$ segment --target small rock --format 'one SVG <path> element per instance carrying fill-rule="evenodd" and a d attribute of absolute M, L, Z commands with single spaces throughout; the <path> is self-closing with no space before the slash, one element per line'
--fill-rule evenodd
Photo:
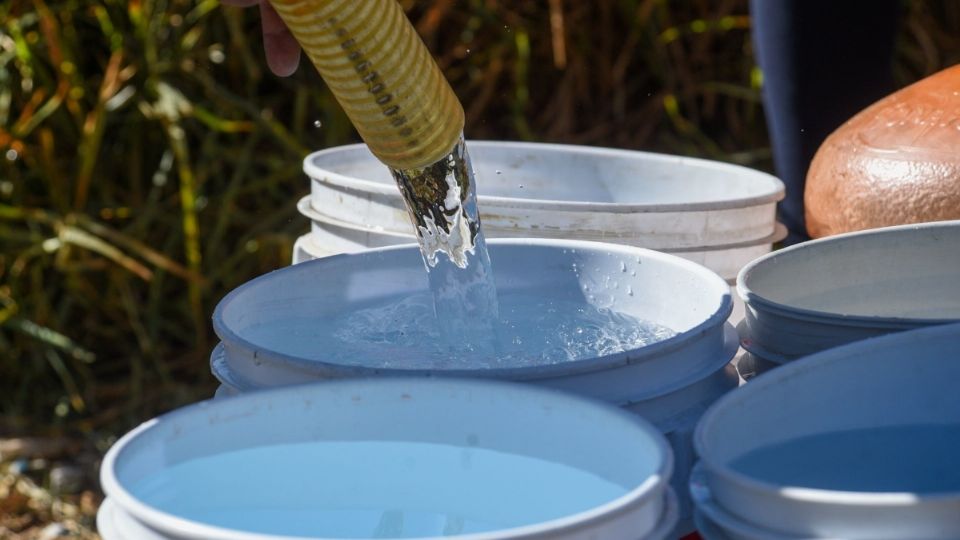
<path fill-rule="evenodd" d="M 22 475 L 26 474 L 29 470 L 29 461 L 25 459 L 21 458 L 16 460 L 9 464 L 8 469 L 11 474 L 18 475 Z"/>
<path fill-rule="evenodd" d="M 59 465 L 52 468 L 49 474 L 50 488 L 52 492 L 62 494 L 71 494 L 78 493 L 81 489 L 83 485 L 84 475 L 83 471 L 74 466 L 68 465 Z"/>
<path fill-rule="evenodd" d="M 70 452 L 72 446 L 69 440 L 57 438 L 22 437 L 14 438 L 0 439 L 0 457 L 3 461 L 21 457 L 36 458 L 51 458 L 60 456 Z"/>
<path fill-rule="evenodd" d="M 38 540 L 52 540 L 65 537 L 70 535 L 70 531 L 63 525 L 59 523 L 51 523 L 45 527 L 38 535 Z"/>

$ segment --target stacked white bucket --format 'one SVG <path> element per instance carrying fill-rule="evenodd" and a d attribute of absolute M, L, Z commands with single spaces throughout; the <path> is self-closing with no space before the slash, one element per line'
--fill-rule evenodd
<path fill-rule="evenodd" d="M 513 142 L 471 141 L 468 146 L 475 169 L 482 223 L 487 238 L 542 238 L 588 240 L 624 244 L 672 253 L 710 268 L 726 280 L 733 280 L 743 265 L 770 251 L 771 245 L 785 236 L 785 230 L 775 221 L 775 205 L 784 195 L 784 185 L 773 176 L 741 166 L 693 158 L 593 147 Z M 386 167 L 363 144 L 331 148 L 311 154 L 304 160 L 304 170 L 311 179 L 311 194 L 300 201 L 299 210 L 313 222 L 311 232 L 299 238 L 294 251 L 294 263 L 334 254 L 358 252 L 362 249 L 414 242 L 413 229 L 398 190 Z"/>
<path fill-rule="evenodd" d="M 944 221 L 868 230 L 825 238 L 789 247 L 759 258 L 746 266 L 738 278 L 737 291 L 746 306 L 745 317 L 738 328 L 743 347 L 752 354 L 740 363 L 742 371 L 762 372 L 810 354 L 856 341 L 901 331 L 960 321 L 960 221 Z"/>

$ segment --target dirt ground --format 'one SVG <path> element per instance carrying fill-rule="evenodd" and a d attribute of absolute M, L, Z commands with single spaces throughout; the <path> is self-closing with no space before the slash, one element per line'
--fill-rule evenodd
<path fill-rule="evenodd" d="M 99 539 L 95 531 L 95 515 L 102 498 L 98 488 L 97 476 L 100 454 L 91 444 L 79 439 L 57 438 L 0 438 L 0 538 L 7 540 L 51 540 L 61 538 L 88 540 Z"/>

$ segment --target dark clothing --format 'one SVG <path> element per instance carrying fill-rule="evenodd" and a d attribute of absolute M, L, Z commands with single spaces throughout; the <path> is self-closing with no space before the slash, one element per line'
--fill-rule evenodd
<path fill-rule="evenodd" d="M 763 73 L 763 100 L 777 174 L 786 185 L 786 198 L 780 205 L 780 218 L 790 230 L 786 243 L 794 243 L 808 239 L 804 223 L 803 197 L 806 173 L 816 151 L 827 136 L 853 115 L 894 90 L 891 66 L 900 7 L 898 0 L 750 0 L 753 25 L 753 39 L 759 64 Z"/>

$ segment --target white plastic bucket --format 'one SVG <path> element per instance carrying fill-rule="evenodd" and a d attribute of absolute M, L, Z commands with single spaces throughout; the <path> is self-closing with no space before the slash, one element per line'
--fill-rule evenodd
<path fill-rule="evenodd" d="M 694 494 L 706 487 L 710 504 L 700 510 L 730 538 L 810 538 L 946 540 L 960 538 L 960 480 L 955 457 L 960 454 L 960 394 L 955 387 L 960 377 L 960 325 L 954 324 L 908 331 L 861 341 L 804 358 L 760 376 L 716 402 L 697 425 L 694 442 L 702 464 L 703 478 L 692 485 Z M 749 530 L 771 531 L 780 536 L 766 533 L 749 536 Z"/>
<path fill-rule="evenodd" d="M 402 365 L 374 368 L 324 362 L 321 354 L 311 358 L 284 352 L 286 336 L 279 336 L 271 343 L 254 343 L 243 336 L 254 325 L 306 317 L 317 320 L 332 312 L 348 312 L 382 298 L 426 292 L 427 281 L 419 251 L 414 245 L 380 249 L 320 259 L 284 268 L 246 283 L 226 296 L 216 308 L 213 325 L 223 344 L 211 357 L 212 370 L 228 394 L 309 381 L 366 376 L 414 375 L 435 377 L 450 376 L 511 380 L 558 389 L 604 401 L 637 412 L 667 434 L 678 460 L 673 483 L 681 499 L 681 516 L 693 515 L 684 487 L 693 456 L 690 438 L 697 419 L 714 400 L 737 385 L 737 373 L 729 364 L 737 349 L 737 335 L 726 321 L 733 307 L 728 285 L 718 276 L 697 264 L 666 254 L 628 246 L 587 242 L 515 239 L 490 241 L 488 247 L 500 295 L 517 293 L 585 302 L 603 302 L 613 310 L 672 328 L 678 335 L 644 347 L 602 357 L 548 365 L 467 369 L 405 369 Z M 588 301 L 584 287 L 591 286 L 595 301 Z"/>
<path fill-rule="evenodd" d="M 737 291 L 746 304 L 746 316 L 740 327 L 743 347 L 756 356 L 777 364 L 833 347 L 866 338 L 914 328 L 960 321 L 960 220 L 878 229 L 830 237 L 792 246 L 761 258 L 744 267 L 737 279 Z"/>
<path fill-rule="evenodd" d="M 784 186 L 776 177 L 741 166 L 692 158 L 614 149 L 567 145 L 513 142 L 469 141 L 468 146 L 476 174 L 481 217 L 487 238 L 563 238 L 619 243 L 659 250 L 678 251 L 736 250 L 748 246 L 766 246 L 783 238 L 784 231 L 776 226 L 775 205 L 784 195 Z M 384 235 L 412 235 L 412 227 L 397 188 L 387 169 L 362 144 L 326 149 L 309 155 L 304 161 L 304 170 L 311 179 L 310 208 L 326 223 Z M 724 268 L 709 266 L 725 276 Z M 341 252 L 318 243 L 323 250 Z"/>
<path fill-rule="evenodd" d="M 301 214 L 311 219 L 311 232 L 298 238 L 293 258 L 294 264 L 308 260 L 343 253 L 356 253 L 366 249 L 411 243 L 416 241 L 411 230 L 404 234 L 360 227 L 345 223 L 338 223 L 314 210 L 310 204 L 310 195 L 299 200 L 298 207 Z M 786 235 L 786 228 L 776 223 L 774 234 L 758 241 L 744 242 L 737 244 L 689 248 L 663 248 L 658 250 L 670 253 L 707 267 L 732 283 L 741 268 L 748 263 L 770 252 L 773 243 L 783 239 Z M 577 233 L 571 231 L 570 238 L 577 239 Z M 531 236 L 538 236 L 531 231 Z"/>
<path fill-rule="evenodd" d="M 368 537 L 355 531 L 374 530 L 379 514 L 400 513 L 390 537 L 437 538 L 451 522 L 478 521 L 487 525 L 449 538 L 467 540 L 546 539 L 583 540 L 603 538 L 630 540 L 668 538 L 676 522 L 676 506 L 666 482 L 672 468 L 671 452 L 660 434 L 640 418 L 602 404 L 552 391 L 501 382 L 394 378 L 389 380 L 338 381 L 263 392 L 189 406 L 144 423 L 120 439 L 106 454 L 100 475 L 107 498 L 98 515 L 98 526 L 105 540 L 157 539 L 256 540 L 345 537 L 319 532 L 336 528 L 324 518 L 351 528 L 350 538 Z M 529 490 L 529 486 L 509 484 L 519 473 L 481 454 L 491 451 L 511 459 L 536 460 L 593 478 L 613 488 L 585 500 L 577 492 L 578 483 L 562 474 L 538 481 L 555 483 L 549 503 L 531 500 L 512 505 L 510 490 Z M 382 464 L 322 452 L 324 446 L 376 453 L 413 442 L 454 455 L 446 465 L 418 449 L 400 460 L 384 454 Z M 201 460 L 206 471 L 228 461 L 235 470 L 203 485 L 198 496 L 194 479 L 170 474 L 172 470 Z M 310 455 L 328 456 L 312 462 L 284 463 L 293 448 L 309 444 Z M 148 495 L 145 486 L 164 483 L 163 496 Z M 191 497 L 202 499 L 202 510 L 180 502 Z M 290 521 L 269 515 L 275 511 L 294 512 Z M 333 489 L 339 475 L 351 484 L 345 489 Z M 474 478 L 481 473 L 503 479 L 487 482 Z M 246 513 L 241 526 L 231 513 Z M 236 455 L 252 451 L 259 453 L 257 459 Z M 346 519 L 329 511 L 352 512 Z M 260 471 L 265 462 L 277 470 Z M 261 476 L 268 477 L 267 483 L 254 485 Z M 461 470 L 451 479 L 449 468 Z"/>

